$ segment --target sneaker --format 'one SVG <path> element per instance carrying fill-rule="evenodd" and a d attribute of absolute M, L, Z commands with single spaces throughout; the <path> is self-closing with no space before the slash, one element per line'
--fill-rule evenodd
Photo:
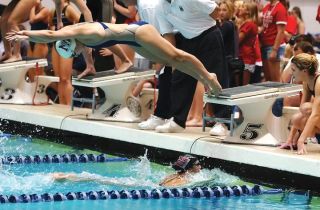
<path fill-rule="evenodd" d="M 154 130 L 157 126 L 162 125 L 166 122 L 165 121 L 163 118 L 158 117 L 154 115 L 151 115 L 147 120 L 142 122 L 138 124 L 139 129 L 144 130 Z"/>
<path fill-rule="evenodd" d="M 155 130 L 157 131 L 155 132 L 164 133 L 178 133 L 184 131 L 184 128 L 179 125 L 178 124 L 174 122 L 173 118 L 172 118 L 168 120 L 166 120 L 166 122 L 162 125 L 157 126 Z"/>
<path fill-rule="evenodd" d="M 228 130 L 226 126 L 222 123 L 216 123 L 210 131 L 209 130 L 210 135 L 217 136 L 226 136 L 228 134 Z"/>

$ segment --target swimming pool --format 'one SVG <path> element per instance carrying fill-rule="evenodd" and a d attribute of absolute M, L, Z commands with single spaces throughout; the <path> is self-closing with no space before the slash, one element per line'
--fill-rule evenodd
<path fill-rule="evenodd" d="M 85 192 L 101 190 L 105 191 L 126 189 L 128 190 L 137 189 L 148 189 L 159 188 L 157 183 L 167 175 L 174 171 L 169 167 L 150 162 L 145 156 L 139 159 L 135 159 L 128 161 L 96 163 L 90 163 L 20 164 L 2 165 L 2 169 L 0 175 L 0 194 L 6 195 L 10 195 L 54 193 L 59 192 L 63 193 L 72 192 Z M 74 209 L 78 210 L 87 209 L 119 209 L 123 210 L 130 209 L 197 209 L 201 210 L 206 209 L 251 209 L 255 208 L 260 209 L 301 209 L 320 208 L 320 201 L 319 197 L 314 196 L 310 198 L 303 194 L 299 195 L 292 193 L 252 196 L 209 198 L 211 199 L 199 198 L 145 199 L 134 200 L 130 199 L 69 201 L 59 202 L 51 202 L 4 204 L 0 204 L 0 209 Z M 0 138 L 0 156 L 4 157 L 12 155 L 39 155 L 43 156 L 47 154 L 51 155 L 58 154 L 101 154 L 94 151 L 83 149 L 75 148 L 38 139 L 34 139 L 15 136 L 10 138 Z M 246 183 L 237 177 L 227 174 L 220 170 L 216 169 L 211 170 L 205 169 L 200 173 L 194 176 L 195 184 L 204 182 L 209 185 L 232 186 L 237 184 L 241 185 Z M 54 182 L 49 174 L 53 172 L 71 172 L 79 174 L 84 177 L 89 176 L 102 177 L 108 180 L 109 184 L 101 184 L 93 181 L 85 182 Z"/>

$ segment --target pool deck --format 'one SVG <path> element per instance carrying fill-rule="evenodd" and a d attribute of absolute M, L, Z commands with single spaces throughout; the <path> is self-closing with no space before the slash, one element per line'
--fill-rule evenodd
<path fill-rule="evenodd" d="M 248 145 L 231 144 L 221 143 L 221 139 L 210 136 L 208 131 L 202 132 L 201 128 L 187 128 L 183 133 L 173 134 L 163 134 L 150 131 L 137 130 L 137 123 L 126 123 L 99 121 L 87 120 L 86 115 L 92 110 L 86 109 L 76 109 L 71 112 L 70 107 L 61 105 L 36 106 L 28 105 L 18 105 L 0 104 L 0 118 L 20 122 L 68 131 L 127 142 L 186 153 L 187 153 L 229 161 L 279 170 L 299 174 L 312 176 L 320 178 L 320 146 L 312 144 L 307 145 L 308 154 L 304 155 L 298 155 L 294 152 L 287 150 L 282 150 L 275 147 Z"/>

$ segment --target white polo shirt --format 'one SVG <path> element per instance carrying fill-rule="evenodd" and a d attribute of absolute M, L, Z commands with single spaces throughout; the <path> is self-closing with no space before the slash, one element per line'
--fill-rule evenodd
<path fill-rule="evenodd" d="M 212 0 L 171 0 L 171 4 L 166 0 L 159 0 L 159 7 L 157 13 L 158 24 L 160 27 L 160 34 L 173 33 L 175 28 L 186 38 L 190 39 L 199 36 L 203 32 L 208 29 L 216 25 L 216 21 L 211 18 L 210 15 L 215 9 L 218 5 Z"/>
<path fill-rule="evenodd" d="M 159 27 L 156 15 L 156 11 L 159 6 L 159 0 L 137 0 L 137 6 L 139 15 L 141 20 L 145 21 L 149 23 L 154 26 L 158 31 L 159 29 Z"/>

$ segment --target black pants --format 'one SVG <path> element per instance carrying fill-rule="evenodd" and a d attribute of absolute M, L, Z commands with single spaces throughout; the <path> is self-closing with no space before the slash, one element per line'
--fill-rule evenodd
<path fill-rule="evenodd" d="M 169 75 L 164 76 L 164 82 L 159 77 L 159 82 L 166 83 L 159 86 L 159 97 L 156 110 L 155 115 L 160 117 L 167 118 L 174 117 L 174 121 L 181 126 L 185 128 L 185 123 L 191 106 L 197 83 L 197 80 L 181 71 L 175 70 L 172 75 L 171 86 L 171 91 L 167 91 L 170 86 L 168 83 Z M 220 30 L 216 27 L 212 27 L 198 36 L 192 39 L 187 39 L 180 34 L 176 34 L 176 47 L 196 56 L 204 65 L 208 71 L 216 73 L 219 81 L 224 89 L 229 86 L 229 74 L 227 70 L 227 65 L 225 57 L 223 40 Z M 165 103 L 161 100 L 159 103 L 159 99 L 167 99 L 171 98 L 171 106 L 165 109 L 161 107 Z M 166 89 L 161 89 L 164 85 Z M 220 110 L 216 106 L 215 110 Z"/>
<path fill-rule="evenodd" d="M 164 119 L 169 119 L 171 116 L 171 88 L 172 72 L 172 68 L 167 66 L 166 66 L 163 73 L 159 75 L 158 82 L 158 98 L 156 107 L 154 115 L 160 117 Z"/>

